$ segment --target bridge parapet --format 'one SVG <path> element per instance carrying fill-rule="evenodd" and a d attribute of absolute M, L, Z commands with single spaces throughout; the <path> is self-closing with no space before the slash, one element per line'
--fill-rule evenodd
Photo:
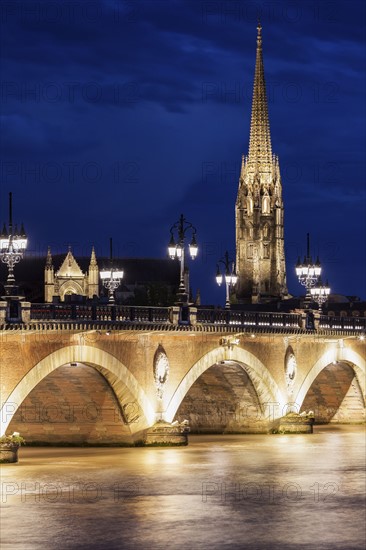
<path fill-rule="evenodd" d="M 247 311 L 215 310 L 202 309 L 197 311 L 197 322 L 205 324 L 215 324 L 238 325 L 248 327 L 262 327 L 260 326 L 301 328 L 301 314 L 271 313 Z"/>
<path fill-rule="evenodd" d="M 117 305 L 89 305 L 67 304 L 31 304 L 30 320 L 34 321 L 37 320 L 47 321 L 52 320 L 69 321 L 101 321 L 158 322 L 167 322 L 169 319 L 169 308 L 165 307 L 141 307 Z"/>
<path fill-rule="evenodd" d="M 364 335 L 366 331 L 366 318 L 356 317 L 336 317 L 321 315 L 307 311 L 298 310 L 294 313 L 265 312 L 230 310 L 218 310 L 192 307 L 183 313 L 178 306 L 163 307 L 115 305 L 55 304 L 27 304 L 22 313 L 22 322 L 10 323 L 0 318 L 0 330 L 106 330 L 141 330 L 219 332 L 233 332 L 284 333 L 325 334 Z"/>

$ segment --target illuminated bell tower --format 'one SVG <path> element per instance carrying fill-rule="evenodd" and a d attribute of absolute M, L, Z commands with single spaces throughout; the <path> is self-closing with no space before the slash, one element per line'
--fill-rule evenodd
<path fill-rule="evenodd" d="M 278 157 L 272 155 L 262 49 L 261 24 L 258 25 L 256 60 L 250 131 L 249 153 L 247 157 L 243 156 L 242 161 L 236 205 L 236 265 L 238 280 L 236 293 L 238 301 L 244 303 L 257 303 L 284 298 L 287 294 L 284 249 L 284 210 L 282 196 L 282 188 Z"/>

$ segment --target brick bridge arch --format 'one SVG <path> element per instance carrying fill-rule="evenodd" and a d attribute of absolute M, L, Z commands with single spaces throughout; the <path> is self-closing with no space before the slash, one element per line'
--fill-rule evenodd
<path fill-rule="evenodd" d="M 184 398 L 192 386 L 204 372 L 214 365 L 221 362 L 235 362 L 247 373 L 252 382 L 258 397 L 261 408 L 264 409 L 265 404 L 276 404 L 274 409 L 282 411 L 286 403 L 286 400 L 279 389 L 277 384 L 266 367 L 257 357 L 247 350 L 234 346 L 233 349 L 227 350 L 221 346 L 212 350 L 207 353 L 196 362 L 185 375 L 174 392 L 165 411 L 164 417 L 168 422 L 172 422 Z"/>
<path fill-rule="evenodd" d="M 80 346 L 75 345 L 62 348 L 50 354 L 37 363 L 20 381 L 4 403 L 2 407 L 1 420 L 1 434 L 4 434 L 15 413 L 29 393 L 48 375 L 61 366 L 74 362 L 85 364 L 96 369 L 105 377 L 112 388 L 121 407 L 125 404 L 134 404 L 133 411 L 134 420 L 130 427 L 132 433 L 138 433 L 154 423 L 155 419 L 155 412 L 144 391 L 134 376 L 121 361 L 109 353 L 101 349 L 86 345 Z"/>
<path fill-rule="evenodd" d="M 296 397 L 295 402 L 300 409 L 312 385 L 320 373 L 327 367 L 335 361 L 346 364 L 352 368 L 363 394 L 364 404 L 366 400 L 365 396 L 366 384 L 366 361 L 356 352 L 350 348 L 344 348 L 340 349 L 328 349 L 318 360 L 308 373 L 303 382 Z"/>

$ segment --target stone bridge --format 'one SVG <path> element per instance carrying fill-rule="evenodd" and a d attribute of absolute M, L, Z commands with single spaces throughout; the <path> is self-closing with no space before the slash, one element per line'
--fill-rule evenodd
<path fill-rule="evenodd" d="M 78 306 L 22 303 L 22 317 L 18 323 L 4 321 L 0 327 L 1 389 L 1 433 L 19 432 L 30 442 L 61 444 L 123 444 L 142 439 L 147 429 L 160 419 L 170 422 L 188 420 L 193 433 L 267 433 L 273 422 L 291 410 L 302 411 L 312 410 L 318 423 L 338 422 L 357 423 L 365 421 L 365 318 L 338 318 L 300 312 L 291 314 L 209 310 L 190 308 L 144 308 L 120 306 Z"/>

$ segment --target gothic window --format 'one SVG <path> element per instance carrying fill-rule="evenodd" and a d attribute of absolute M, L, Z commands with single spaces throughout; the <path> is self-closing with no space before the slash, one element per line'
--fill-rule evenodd
<path fill-rule="evenodd" d="M 247 230 L 249 238 L 252 239 L 253 239 L 253 232 L 254 234 L 253 226 L 250 222 L 247 226 Z"/>
<path fill-rule="evenodd" d="M 253 213 L 253 199 L 251 194 L 248 194 L 247 198 L 246 199 L 246 203 L 247 211 L 248 215 L 252 215 Z"/>
<path fill-rule="evenodd" d="M 262 198 L 262 214 L 266 214 L 264 215 L 270 214 L 270 198 L 268 194 L 268 192 L 266 192 L 266 193 Z"/>
<path fill-rule="evenodd" d="M 270 257 L 269 250 L 269 243 L 264 243 L 263 246 L 263 257 L 264 259 L 268 259 Z"/>
<path fill-rule="evenodd" d="M 280 225 L 281 223 L 281 210 L 278 206 L 276 209 L 276 224 Z"/>
<path fill-rule="evenodd" d="M 249 243 L 247 249 L 247 257 L 248 259 L 252 259 L 253 257 L 253 243 Z"/>

